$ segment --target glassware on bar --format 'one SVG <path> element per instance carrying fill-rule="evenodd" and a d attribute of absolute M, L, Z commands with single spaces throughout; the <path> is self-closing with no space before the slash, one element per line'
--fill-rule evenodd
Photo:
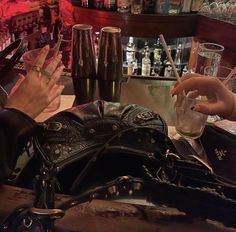
<path fill-rule="evenodd" d="M 207 66 L 212 66 L 212 68 L 216 70 L 221 60 L 222 54 L 224 50 L 224 47 L 221 45 L 214 43 L 200 43 L 198 49 L 197 59 L 196 61 L 195 68 L 194 72 L 201 74 L 204 74 L 204 68 Z"/>
<path fill-rule="evenodd" d="M 73 26 L 72 31 L 72 77 L 75 95 L 77 104 L 83 104 L 94 100 L 95 91 L 96 83 L 96 67 L 94 47 L 92 37 L 92 26 L 83 24 L 77 24 Z"/>
<path fill-rule="evenodd" d="M 188 96 L 177 96 L 177 101 L 175 105 L 176 115 L 176 122 L 175 127 L 177 132 L 182 136 L 187 139 L 195 139 L 200 137 L 203 132 L 208 116 L 199 112 L 194 111 L 193 109 L 194 105 L 202 98 L 192 98 Z"/>
<path fill-rule="evenodd" d="M 103 27 L 100 32 L 99 51 L 98 65 L 97 72 L 97 76 L 99 88 L 100 98 L 106 101 L 110 101 L 117 102 L 120 100 L 121 82 L 122 78 L 122 72 L 123 60 L 122 56 L 121 33 L 121 29 L 116 27 Z"/>

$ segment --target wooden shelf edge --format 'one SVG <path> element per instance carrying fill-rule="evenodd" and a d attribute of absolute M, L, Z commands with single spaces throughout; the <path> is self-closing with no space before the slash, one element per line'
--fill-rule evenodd
<path fill-rule="evenodd" d="M 79 7 L 74 6 L 74 16 L 76 23 L 80 23 L 89 24 L 93 26 L 95 31 L 100 31 L 101 28 L 107 26 L 115 26 L 121 28 L 123 36 L 146 37 L 155 37 L 162 33 L 167 37 L 171 38 L 178 37 L 182 37 L 195 36 L 195 29 L 197 21 L 197 14 L 175 15 L 155 15 L 145 14 L 137 15 L 126 13 L 104 11 Z"/>

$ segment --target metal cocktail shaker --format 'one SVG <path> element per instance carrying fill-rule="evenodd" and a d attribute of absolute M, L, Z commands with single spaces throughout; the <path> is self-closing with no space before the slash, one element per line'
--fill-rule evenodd
<path fill-rule="evenodd" d="M 98 66 L 97 75 L 99 90 L 100 98 L 106 101 L 110 101 L 117 102 L 120 100 L 121 85 L 122 75 L 122 63 L 123 61 L 122 56 L 121 33 L 121 29 L 116 27 L 105 27 L 101 29 L 100 35 L 99 48 Z"/>
<path fill-rule="evenodd" d="M 95 89 L 96 83 L 96 65 L 94 49 L 92 37 L 92 26 L 83 24 L 77 24 L 72 27 L 72 68 L 71 66 L 72 72 L 72 77 L 75 95 L 76 97 L 76 104 L 83 104 L 94 100 Z"/>

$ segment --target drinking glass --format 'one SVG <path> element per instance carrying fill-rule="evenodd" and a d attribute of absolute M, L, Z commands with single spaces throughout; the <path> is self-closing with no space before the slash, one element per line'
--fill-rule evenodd
<path fill-rule="evenodd" d="M 84 104 L 93 101 L 94 99 L 96 83 L 96 66 L 95 55 L 92 36 L 92 32 L 93 28 L 91 25 L 81 24 L 75 24 L 72 29 L 72 68 L 71 70 L 74 90 L 76 98 L 76 104 Z"/>
<path fill-rule="evenodd" d="M 100 32 L 99 49 L 98 66 L 97 71 L 97 75 L 99 90 L 100 99 L 107 101 L 116 102 L 120 101 L 121 88 L 122 76 L 122 66 L 123 66 L 122 62 L 123 60 L 122 56 L 121 33 L 121 29 L 116 27 L 103 27 Z"/>
<path fill-rule="evenodd" d="M 191 98 L 190 96 L 180 95 L 178 96 L 177 97 L 177 101 L 175 106 L 176 116 L 176 122 L 175 127 L 177 132 L 182 136 L 187 139 L 194 139 L 198 138 L 202 135 L 207 119 L 208 116 L 199 112 L 194 111 L 193 109 L 194 105 L 200 101 L 201 101 L 201 97 L 195 98 Z"/>
<path fill-rule="evenodd" d="M 218 66 L 217 69 L 214 69 L 210 66 L 208 66 L 204 68 L 204 75 L 207 76 L 212 76 L 217 77 L 220 81 L 224 82 L 224 81 L 231 72 L 232 70 L 231 68 L 224 66 Z M 236 81 L 236 79 L 235 75 L 229 79 L 225 85 L 228 89 L 232 91 Z"/>
<path fill-rule="evenodd" d="M 210 66 L 214 69 L 217 69 L 217 67 L 219 64 L 221 60 L 222 54 L 224 50 L 224 47 L 221 45 L 214 43 L 200 43 L 198 49 L 198 53 L 194 73 L 204 74 L 204 69 L 206 66 Z"/>
<path fill-rule="evenodd" d="M 217 78 L 221 81 L 223 82 L 225 80 L 232 70 L 231 68 L 224 66 L 218 66 L 217 69 L 212 68 L 212 66 L 208 66 L 204 68 L 204 75 L 209 76 L 213 76 Z M 233 77 L 231 77 L 225 85 L 228 89 L 232 91 L 235 84 L 236 78 L 234 75 Z M 210 123 L 212 123 L 220 120 L 222 119 L 219 116 L 215 115 L 212 116 L 208 116 L 207 122 Z"/>
<path fill-rule="evenodd" d="M 134 14 L 141 14 L 142 12 L 143 4 L 143 0 L 132 0 L 131 5 L 131 13 Z"/>
<path fill-rule="evenodd" d="M 35 59 L 39 54 L 41 50 L 41 48 L 37 49 L 30 50 L 25 53 L 24 52 L 23 59 L 24 67 L 27 73 L 30 69 L 31 69 L 34 64 Z M 60 107 L 61 97 L 60 95 L 54 99 L 44 110 L 43 112 L 45 113 L 57 111 L 56 110 Z M 44 63 L 43 70 L 48 65 L 53 58 L 54 54 L 54 48 L 51 48 L 49 51 Z"/>

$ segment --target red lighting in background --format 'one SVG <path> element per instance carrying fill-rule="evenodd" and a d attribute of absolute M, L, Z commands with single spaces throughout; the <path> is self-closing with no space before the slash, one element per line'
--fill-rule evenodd
<path fill-rule="evenodd" d="M 32 7 L 37 1 L 37 3 L 40 1 L 30 0 L 32 1 L 20 0 L 0 0 L 0 18 L 4 20 L 4 19 L 8 19 L 15 15 L 30 11 Z"/>

